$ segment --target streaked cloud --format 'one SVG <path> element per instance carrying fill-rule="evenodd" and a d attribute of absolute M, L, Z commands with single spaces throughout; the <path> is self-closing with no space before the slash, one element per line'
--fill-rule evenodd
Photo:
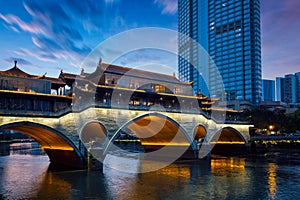
<path fill-rule="evenodd" d="M 22 48 L 13 51 L 18 55 L 29 56 L 42 61 L 52 62 L 56 62 L 60 59 L 70 59 L 74 63 L 78 63 L 92 50 L 85 43 L 82 35 L 85 29 L 89 29 L 91 31 L 100 28 L 100 25 L 103 19 L 101 10 L 103 2 L 84 1 L 79 4 L 69 0 L 63 1 L 59 3 L 55 1 L 43 1 L 43 5 L 38 1 L 27 0 L 23 2 L 24 9 L 30 17 L 29 19 L 22 19 L 18 16 L 13 14 L 4 15 L 0 12 L 0 19 L 7 23 L 7 27 L 16 32 L 26 32 L 32 34 L 32 42 L 36 48 Z M 86 25 L 87 21 L 89 25 Z"/>
<path fill-rule="evenodd" d="M 2 15 L 0 12 L 0 18 L 6 22 L 7 24 L 11 25 L 12 30 L 17 31 L 18 29 L 16 28 L 18 28 L 23 31 L 35 34 L 45 34 L 46 32 L 46 31 L 41 24 L 37 23 L 38 22 L 27 23 L 22 20 L 17 16 L 10 14 L 6 15 Z"/>
<path fill-rule="evenodd" d="M 17 57 L 10 57 L 3 60 L 7 61 L 9 63 L 13 64 L 14 61 L 17 61 L 19 65 L 27 65 L 34 66 L 31 62 L 25 59 Z"/>
<path fill-rule="evenodd" d="M 178 1 L 176 0 L 154 0 L 154 3 L 160 5 L 158 6 L 162 7 L 162 13 L 165 14 L 175 14 L 177 11 L 178 5 Z"/>

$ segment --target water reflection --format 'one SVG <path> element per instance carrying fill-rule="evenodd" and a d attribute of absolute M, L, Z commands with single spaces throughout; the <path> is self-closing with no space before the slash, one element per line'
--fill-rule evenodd
<path fill-rule="evenodd" d="M 17 155 L 46 155 L 46 154 L 37 142 L 23 142 L 11 143 L 1 142 L 0 145 L 0 156 Z"/>
<path fill-rule="evenodd" d="M 1 168 L 0 172 L 1 182 L 1 193 L 8 199 L 22 199 L 30 197 L 36 196 L 39 188 L 42 184 L 46 172 L 48 167 L 48 157 L 44 156 L 43 157 L 39 157 L 27 155 L 27 156 L 14 155 L 12 156 L 1 157 L 1 161 L 0 164 Z"/>
<path fill-rule="evenodd" d="M 70 192 L 72 188 L 72 184 L 69 182 L 63 179 L 58 175 L 52 172 L 47 170 L 47 172 L 42 174 L 41 180 L 40 187 L 36 195 L 35 195 L 37 199 L 71 199 L 71 194 Z"/>
<path fill-rule="evenodd" d="M 269 192 L 269 196 L 273 199 L 275 199 L 276 195 L 276 191 L 277 183 L 276 185 L 277 171 L 277 165 L 274 163 L 269 163 L 268 168 L 268 180 Z"/>
<path fill-rule="evenodd" d="M 245 164 L 246 159 L 244 158 L 238 158 L 230 157 L 228 158 L 222 158 L 212 159 L 210 163 L 211 167 L 212 174 L 218 176 L 222 176 L 226 174 L 228 176 L 233 176 L 238 175 L 245 174 Z"/>
<path fill-rule="evenodd" d="M 52 166 L 47 156 L 39 156 L 10 154 L 9 156 L 0 156 L 0 198 L 15 199 L 131 199 L 292 199 L 296 199 L 300 194 L 300 172 L 299 165 L 284 165 L 259 159 L 233 158 L 218 158 L 210 160 L 192 161 L 185 161 L 177 162 L 159 170 L 147 173 L 126 173 L 110 168 L 110 166 L 104 166 L 103 172 L 83 170 L 75 171 L 70 171 Z M 133 158 L 114 163 L 114 159 L 110 160 L 111 164 L 117 164 L 122 167 L 138 166 L 139 162 Z"/>

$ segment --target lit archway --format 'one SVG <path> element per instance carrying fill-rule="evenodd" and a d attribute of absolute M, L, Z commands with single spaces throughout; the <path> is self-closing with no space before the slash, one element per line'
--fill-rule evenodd
<path fill-rule="evenodd" d="M 194 138 L 196 141 L 200 141 L 200 140 L 205 138 L 207 133 L 206 128 L 202 125 L 200 124 L 196 126 L 193 133 Z"/>
<path fill-rule="evenodd" d="M 80 137 L 81 141 L 85 144 L 86 147 L 93 156 L 95 158 L 98 160 L 104 160 L 103 150 L 104 150 L 107 140 L 107 133 L 106 129 L 103 124 L 102 124 L 98 121 L 91 121 L 86 123 L 83 127 L 80 132 Z"/>
<path fill-rule="evenodd" d="M 81 141 L 88 145 L 93 146 L 97 146 L 101 145 L 106 142 L 107 137 L 107 133 L 106 129 L 100 122 L 96 121 L 93 121 L 86 123 L 83 127 L 80 132 L 80 137 Z"/>
<path fill-rule="evenodd" d="M 225 127 L 220 130 L 214 135 L 210 141 L 210 144 L 214 146 L 213 147 L 211 152 L 212 154 L 229 155 L 240 155 L 245 153 L 246 151 L 246 144 L 247 142 L 242 135 L 242 134 L 235 129 L 230 127 Z"/>
<path fill-rule="evenodd" d="M 2 125 L 0 129 L 5 130 L 12 130 L 29 136 L 38 142 L 45 151 L 49 157 L 51 162 L 57 164 L 78 168 L 85 168 L 85 160 L 83 156 L 74 143 L 66 136 L 62 133 L 50 127 L 32 122 L 23 121 L 25 122 L 19 122 Z"/>
<path fill-rule="evenodd" d="M 188 135 L 184 129 L 174 120 L 167 116 L 163 115 L 159 113 L 150 113 L 138 117 L 128 122 L 121 127 L 114 135 L 110 141 L 105 153 L 109 150 L 110 147 L 116 139 L 120 136 L 121 132 L 129 131 L 133 133 L 139 139 L 141 144 L 144 148 L 146 152 L 154 152 L 164 147 L 168 147 L 170 149 L 174 149 L 174 151 L 180 152 L 179 149 L 184 149 L 183 154 L 178 157 L 183 158 L 195 158 L 197 149 L 196 144 Z"/>

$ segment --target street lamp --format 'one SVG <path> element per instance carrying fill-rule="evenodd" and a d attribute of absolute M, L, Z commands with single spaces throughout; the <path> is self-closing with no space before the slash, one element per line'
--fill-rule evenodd
<path fill-rule="evenodd" d="M 275 126 L 273 125 L 269 125 L 269 129 L 270 131 L 274 130 Z"/>

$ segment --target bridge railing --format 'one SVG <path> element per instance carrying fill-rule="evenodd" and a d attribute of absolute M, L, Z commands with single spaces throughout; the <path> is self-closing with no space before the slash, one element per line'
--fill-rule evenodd
<path fill-rule="evenodd" d="M 71 107 L 72 101 L 71 97 L 46 94 L 28 93 L 24 92 L 4 91 L 0 91 L 0 115 L 21 116 L 27 115 L 34 116 L 59 116 L 68 112 L 72 111 Z"/>
<path fill-rule="evenodd" d="M 210 112 L 206 111 L 196 108 L 185 107 L 184 104 L 182 107 L 171 99 L 169 101 L 165 101 L 163 105 L 160 101 L 155 103 L 161 106 L 155 106 L 155 104 L 145 105 L 140 104 L 136 105 L 122 102 L 119 104 L 111 103 L 111 95 L 107 95 L 100 98 L 99 97 L 91 99 L 78 98 L 65 96 L 61 96 L 48 94 L 43 94 L 31 93 L 8 91 L 0 91 L 0 115 L 19 116 L 39 116 L 58 117 L 74 111 L 80 112 L 88 108 L 93 107 L 109 108 L 118 109 L 151 111 L 166 112 L 178 113 L 193 114 L 202 114 L 205 118 L 210 119 L 218 123 L 224 123 L 224 121 L 220 121 L 212 116 Z M 248 122 L 241 122 L 234 119 L 228 116 L 224 116 L 219 119 L 225 119 L 225 123 L 244 124 Z"/>

